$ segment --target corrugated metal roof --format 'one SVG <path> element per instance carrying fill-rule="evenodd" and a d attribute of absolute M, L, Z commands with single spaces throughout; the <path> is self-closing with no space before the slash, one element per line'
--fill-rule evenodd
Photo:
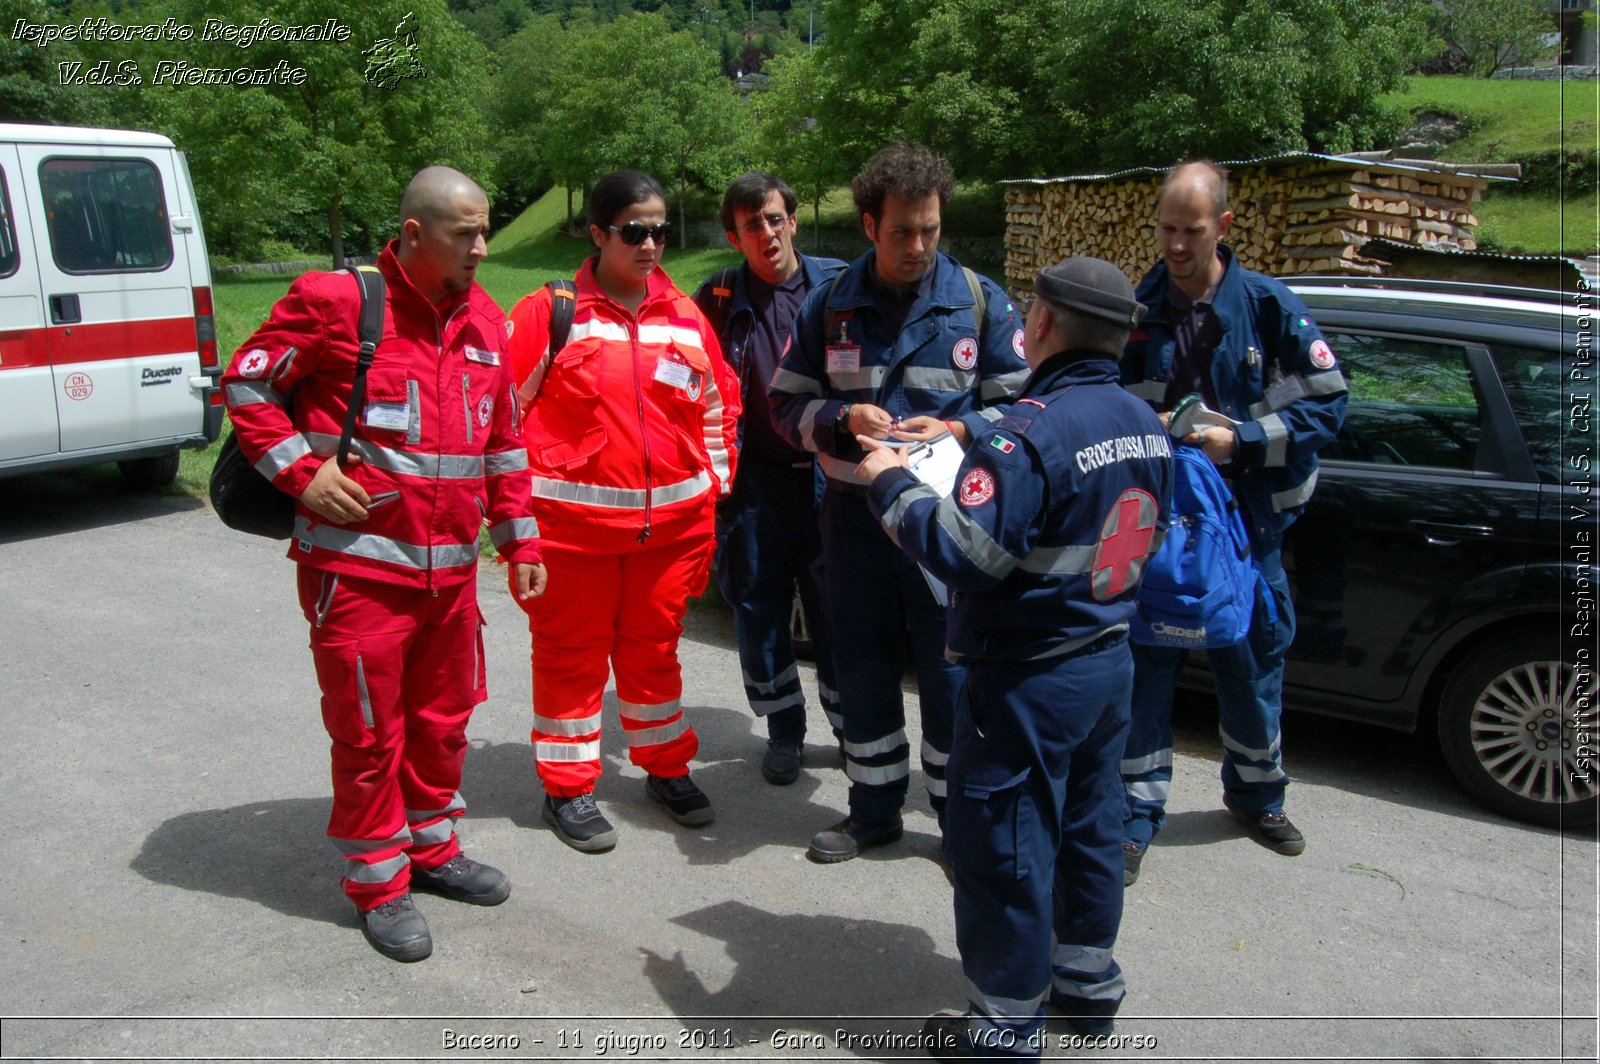
<path fill-rule="evenodd" d="M 1572 266 L 1591 284 L 1600 281 L 1600 258 L 1554 255 L 1520 255 L 1480 251 L 1465 251 L 1447 246 L 1424 246 L 1382 238 L 1371 238 L 1362 245 L 1360 254 L 1383 259 L 1398 265 L 1404 260 L 1422 257 L 1491 265 L 1556 266 Z"/>
<path fill-rule="evenodd" d="M 1243 160 L 1219 160 L 1218 165 L 1229 168 L 1253 165 L 1289 165 L 1311 161 L 1318 161 L 1345 164 L 1353 168 L 1372 169 L 1405 173 L 1442 174 L 1456 174 L 1492 181 L 1512 181 L 1515 177 L 1476 172 L 1465 164 L 1434 164 L 1427 160 L 1404 159 L 1400 160 L 1373 158 L 1370 153 L 1344 156 L 1304 152 L 1294 152 Z M 1142 175 L 1155 176 L 1167 174 L 1173 167 L 1138 167 L 1107 173 L 1074 175 L 1057 177 L 1005 179 L 1000 184 L 1047 184 L 1065 182 L 1084 182 L 1123 179 Z"/>

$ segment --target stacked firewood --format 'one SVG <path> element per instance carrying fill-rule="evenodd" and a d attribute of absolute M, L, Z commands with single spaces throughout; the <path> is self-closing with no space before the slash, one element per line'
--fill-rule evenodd
<path fill-rule="evenodd" d="M 1273 275 L 1318 273 L 1377 274 L 1383 264 L 1360 256 L 1361 245 L 1375 237 L 1425 246 L 1475 250 L 1473 203 L 1479 201 L 1490 176 L 1516 176 L 1509 168 L 1471 167 L 1471 174 L 1454 165 L 1368 156 L 1332 160 L 1313 157 L 1236 165 L 1230 171 L 1230 205 L 1236 216 L 1226 239 L 1245 267 Z M 1115 263 L 1136 279 L 1156 261 L 1159 251 L 1156 230 L 1157 200 L 1162 174 L 1143 171 L 1118 177 L 1007 183 L 1007 284 L 1017 290 L 1029 289 L 1036 271 L 1068 255 L 1095 255 Z"/>

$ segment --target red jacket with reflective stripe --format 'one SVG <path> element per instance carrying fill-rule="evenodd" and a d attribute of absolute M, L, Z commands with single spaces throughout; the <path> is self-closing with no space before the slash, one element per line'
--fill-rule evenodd
<path fill-rule="evenodd" d="M 580 549 L 617 552 L 638 544 L 647 531 L 652 541 L 708 534 L 716 499 L 732 489 L 740 399 L 738 382 L 723 360 L 718 340 L 698 308 L 658 266 L 650 278 L 637 318 L 602 294 L 589 259 L 576 277 L 576 310 L 567 345 L 558 353 L 525 415 L 524 433 L 533 479 L 533 507 L 545 542 Z M 514 381 L 523 384 L 546 354 L 552 299 L 544 287 L 518 302 L 511 312 L 509 352 Z"/>
<path fill-rule="evenodd" d="M 354 427 L 352 453 L 361 457 L 345 471 L 374 498 L 367 520 L 345 525 L 329 523 L 300 503 L 288 556 L 305 565 L 412 586 L 445 586 L 471 578 L 476 569 L 478 531 L 486 521 L 500 554 L 509 562 L 539 562 L 538 528 L 530 514 L 526 455 L 516 431 L 516 406 L 504 348 L 505 322 L 497 305 L 476 283 L 457 300 L 438 310 L 404 276 L 391 242 L 378 261 L 386 282 L 385 327 L 367 378 L 365 402 Z M 336 451 L 353 383 L 358 350 L 359 294 L 354 277 L 313 271 L 297 279 L 266 321 L 236 352 L 221 381 L 242 452 L 281 489 L 298 498 L 323 462 Z"/>

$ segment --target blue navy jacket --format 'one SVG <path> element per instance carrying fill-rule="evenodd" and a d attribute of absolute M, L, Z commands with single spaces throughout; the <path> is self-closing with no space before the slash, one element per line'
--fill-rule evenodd
<path fill-rule="evenodd" d="M 771 351 L 771 366 L 759 365 L 763 361 L 751 340 L 756 334 L 756 314 L 749 295 L 750 268 L 747 261 L 734 270 L 731 285 L 725 289 L 719 288 L 716 283 L 722 271 L 703 282 L 691 297 L 713 325 L 720 325 L 719 333 L 724 359 L 740 381 L 742 401 L 748 417 L 752 402 L 767 403 L 767 388 L 781 351 Z M 822 287 L 847 265 L 842 259 L 813 257 L 796 252 L 800 270 L 804 276 L 808 294 Z M 746 421 L 741 417 L 739 427 L 741 445 Z M 780 346 L 786 337 L 779 335 Z"/>
<path fill-rule="evenodd" d="M 818 454 L 830 486 L 857 493 L 863 490 L 852 474 L 863 454 L 857 442 L 837 440 L 834 425 L 840 407 L 845 403 L 874 403 L 900 419 L 924 414 L 965 423 L 974 439 L 999 415 L 981 409 L 1009 401 L 1025 383 L 1029 372 L 1021 354 L 1021 323 L 1007 294 L 994 282 L 979 276 L 986 303 L 986 318 L 980 329 L 973 294 L 959 262 L 943 253 L 937 254 L 926 283 L 897 334 L 874 301 L 871 279 L 876 269 L 876 250 L 870 249 L 831 284 L 811 292 L 798 314 L 788 348 L 769 387 L 775 427 L 793 445 Z M 828 371 L 828 347 L 847 342 L 860 348 L 858 369 Z"/>
<path fill-rule="evenodd" d="M 1318 477 L 1318 452 L 1336 436 L 1345 416 L 1347 388 L 1331 351 L 1302 300 L 1276 279 L 1239 267 L 1231 249 L 1218 245 L 1226 270 L 1212 305 L 1223 334 L 1211 357 L 1210 377 L 1222 413 L 1240 423 L 1236 431 L 1239 446 L 1231 464 L 1222 470 L 1231 480 L 1257 550 L 1275 544 L 1311 497 Z M 1161 410 L 1175 352 L 1175 329 L 1165 301 L 1169 282 L 1164 261 L 1144 275 L 1135 297 L 1149 308 L 1143 324 L 1131 334 L 1121 364 L 1124 383 L 1131 392 Z"/>
<path fill-rule="evenodd" d="M 1070 653 L 1108 634 L 1128 629 L 1138 582 L 1167 530 L 1172 480 L 1171 441 L 1152 409 L 1120 388 L 1117 363 L 1102 354 L 1069 350 L 1046 359 L 1002 418 L 971 440 L 949 499 L 898 467 L 878 476 L 868 494 L 869 506 L 898 545 L 951 590 L 947 651 L 955 657 L 1007 661 L 1047 658 Z"/>

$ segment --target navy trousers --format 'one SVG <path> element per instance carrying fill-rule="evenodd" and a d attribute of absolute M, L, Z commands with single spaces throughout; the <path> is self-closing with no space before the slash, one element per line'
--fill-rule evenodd
<path fill-rule="evenodd" d="M 1119 765 L 1128 727 L 1133 669 L 1127 641 L 1114 637 L 1110 646 L 1062 659 L 1015 663 L 972 662 L 956 714 L 954 742 L 948 768 L 947 847 L 955 873 L 955 930 L 970 1002 L 969 1024 L 975 1043 L 1027 1054 L 1038 1045 L 1047 996 L 1066 1014 L 1106 1019 L 1116 1014 L 1124 995 L 1123 975 L 1112 955 L 1123 909 L 1121 836 L 1124 801 Z"/>

